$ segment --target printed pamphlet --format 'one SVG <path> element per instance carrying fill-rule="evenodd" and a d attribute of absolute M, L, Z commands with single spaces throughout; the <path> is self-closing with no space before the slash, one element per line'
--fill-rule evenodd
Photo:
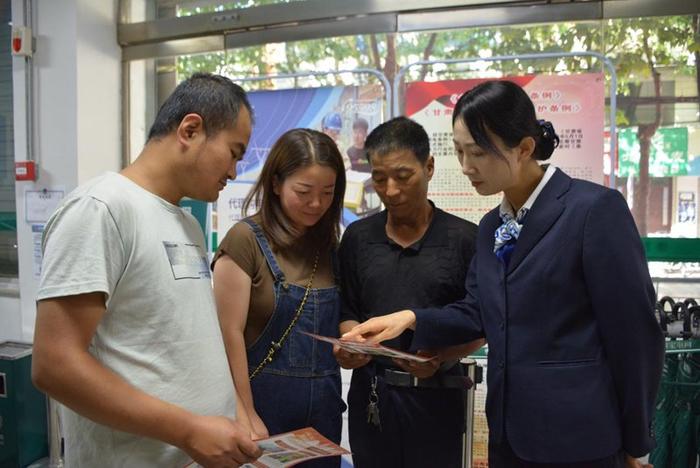
<path fill-rule="evenodd" d="M 336 338 L 314 334 L 302 331 L 301 333 L 308 335 L 315 339 L 333 344 L 337 344 L 340 348 L 352 353 L 357 353 L 377 356 L 381 356 L 419 362 L 427 362 L 433 359 L 432 357 L 425 357 L 412 354 L 377 344 L 372 344 L 352 341 L 348 341 Z"/>
<path fill-rule="evenodd" d="M 311 427 L 301 429 L 255 441 L 264 453 L 255 462 L 242 465 L 241 468 L 281 468 L 290 467 L 307 460 L 319 458 L 349 454 L 350 452 L 328 440 Z M 185 468 L 202 468 L 197 462 L 188 463 Z"/>

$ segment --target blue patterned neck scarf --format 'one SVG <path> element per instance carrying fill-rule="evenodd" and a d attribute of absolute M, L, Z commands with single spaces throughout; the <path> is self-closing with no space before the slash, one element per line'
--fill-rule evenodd
<path fill-rule="evenodd" d="M 507 265 L 523 226 L 524 220 L 529 210 L 526 208 L 521 208 L 514 219 L 513 214 L 502 211 L 499 214 L 503 224 L 496 229 L 495 234 L 494 252 L 498 258 L 502 260 Z"/>

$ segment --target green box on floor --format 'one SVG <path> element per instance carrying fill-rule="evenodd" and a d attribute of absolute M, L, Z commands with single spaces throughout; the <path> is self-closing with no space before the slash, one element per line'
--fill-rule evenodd
<path fill-rule="evenodd" d="M 24 467 L 47 455 L 48 451 L 46 397 L 34 387 L 31 381 L 31 360 L 32 348 L 31 344 L 6 341 L 0 343 L 0 468 L 19 468 Z"/>

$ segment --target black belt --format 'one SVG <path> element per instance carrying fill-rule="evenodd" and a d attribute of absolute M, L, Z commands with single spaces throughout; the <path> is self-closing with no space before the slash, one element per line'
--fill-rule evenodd
<path fill-rule="evenodd" d="M 437 388 L 461 389 L 465 390 L 470 388 L 474 385 L 472 381 L 468 376 L 439 374 L 428 378 L 422 379 L 418 378 L 407 372 L 386 368 L 384 371 L 384 378 L 386 383 L 390 385 L 402 387 Z"/>

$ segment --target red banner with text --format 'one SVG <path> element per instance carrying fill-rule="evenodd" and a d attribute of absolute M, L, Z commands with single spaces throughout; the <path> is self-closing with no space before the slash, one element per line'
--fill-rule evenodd
<path fill-rule="evenodd" d="M 603 184 L 603 141 L 605 118 L 605 87 L 603 74 L 592 73 L 576 75 L 538 75 L 503 78 L 521 85 L 533 101 L 538 118 L 551 121 L 561 140 L 560 145 L 549 161 L 573 177 Z M 436 82 L 415 82 L 407 85 L 405 107 L 407 115 L 423 125 L 431 138 L 431 149 L 436 162 L 436 171 L 430 185 L 429 197 L 442 209 L 477 223 L 485 213 L 500 203 L 501 195 L 485 197 L 477 194 L 461 171 L 453 145 L 451 122 L 454 107 L 460 95 L 487 79 L 467 79 Z"/>

